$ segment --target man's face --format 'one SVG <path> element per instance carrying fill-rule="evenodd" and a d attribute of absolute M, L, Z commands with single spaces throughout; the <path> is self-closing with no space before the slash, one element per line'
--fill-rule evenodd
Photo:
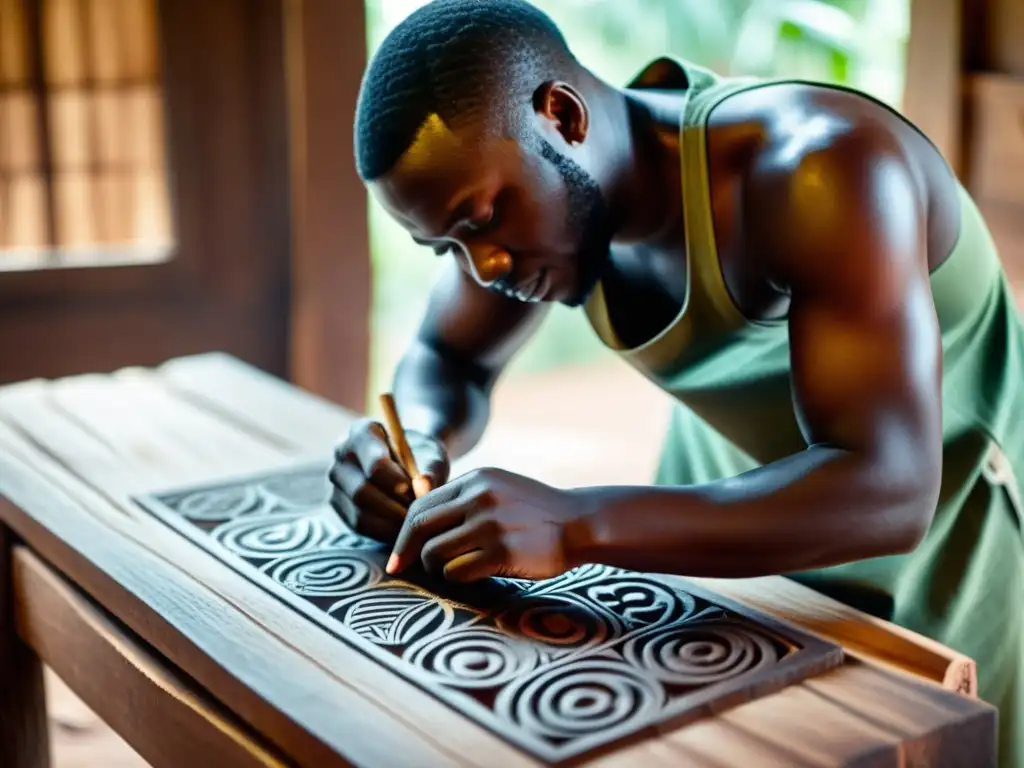
<path fill-rule="evenodd" d="M 452 132 L 438 118 L 431 118 L 397 165 L 385 177 L 370 184 L 372 194 L 415 240 L 441 253 L 453 252 L 464 270 L 478 282 L 522 301 L 557 301 L 570 306 L 580 305 L 592 290 L 608 261 L 612 228 L 600 188 L 587 172 L 539 136 L 528 142 L 491 138 L 475 127 Z"/>

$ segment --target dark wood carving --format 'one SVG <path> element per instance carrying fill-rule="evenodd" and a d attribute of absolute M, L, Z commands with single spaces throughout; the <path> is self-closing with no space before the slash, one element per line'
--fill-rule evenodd
<path fill-rule="evenodd" d="M 842 649 L 713 595 L 687 582 L 596 565 L 585 566 L 545 582 L 497 579 L 460 589 L 420 574 L 397 580 L 383 573 L 389 549 L 351 532 L 329 508 L 325 467 L 291 468 L 263 476 L 230 480 L 214 486 L 151 494 L 136 499 L 145 509 L 343 641 L 549 764 L 570 761 L 630 737 L 659 731 L 783 687 L 841 663 Z"/>

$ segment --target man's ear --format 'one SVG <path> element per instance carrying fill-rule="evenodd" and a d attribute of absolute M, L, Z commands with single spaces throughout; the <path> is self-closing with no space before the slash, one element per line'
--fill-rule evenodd
<path fill-rule="evenodd" d="M 538 116 L 551 123 L 569 145 L 582 143 L 586 137 L 589 130 L 589 110 L 583 97 L 570 85 L 562 81 L 547 81 L 535 91 L 533 101 L 534 110 Z"/>

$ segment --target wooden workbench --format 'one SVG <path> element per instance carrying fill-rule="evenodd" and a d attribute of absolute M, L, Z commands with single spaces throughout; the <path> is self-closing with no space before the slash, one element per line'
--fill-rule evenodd
<path fill-rule="evenodd" d="M 353 415 L 226 356 L 210 355 L 171 361 L 162 368 L 16 384 L 0 389 L 0 704 L 0 765 L 11 768 L 47 765 L 40 658 L 153 766 L 209 765 L 538 766 L 531 756 L 294 613 L 287 605 L 143 512 L 134 498 L 157 489 L 202 483 L 325 458 Z M 701 580 L 704 586 L 844 645 L 843 666 L 752 701 L 602 754 L 590 766 L 961 765 L 977 768 L 994 764 L 996 711 L 975 697 L 975 664 L 930 641 L 856 612 L 779 577 L 740 581 Z"/>

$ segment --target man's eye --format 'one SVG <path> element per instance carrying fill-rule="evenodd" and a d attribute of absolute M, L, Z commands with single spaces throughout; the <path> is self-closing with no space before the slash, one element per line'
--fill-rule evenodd
<path fill-rule="evenodd" d="M 443 256 L 449 253 L 453 252 L 453 245 L 450 243 L 445 243 L 445 244 L 434 246 L 433 250 L 435 254 L 439 256 Z"/>

